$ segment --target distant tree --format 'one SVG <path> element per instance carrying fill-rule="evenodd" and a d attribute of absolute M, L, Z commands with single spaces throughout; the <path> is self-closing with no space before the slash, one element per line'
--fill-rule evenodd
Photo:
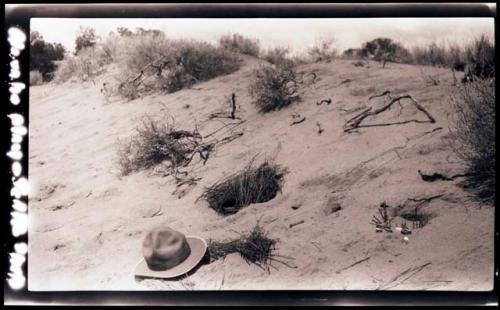
<path fill-rule="evenodd" d="M 407 49 L 403 47 L 400 43 L 395 42 L 389 38 L 377 38 L 373 40 L 364 43 L 361 50 L 361 53 L 363 57 L 371 58 L 378 61 L 382 61 L 384 68 L 387 61 L 400 62 L 405 58 L 409 57 L 409 53 Z"/>
<path fill-rule="evenodd" d="M 56 69 L 55 61 L 64 59 L 65 49 L 62 44 L 58 43 L 47 43 L 39 32 L 34 31 L 30 33 L 30 71 L 39 71 L 45 81 L 51 80 L 53 73 Z"/>
<path fill-rule="evenodd" d="M 136 28 L 136 33 L 134 34 L 141 36 L 148 35 L 152 35 L 153 37 L 158 36 L 163 36 L 164 34 L 164 32 L 160 30 L 156 29 L 145 29 L 141 27 L 137 27 L 139 28 Z"/>
<path fill-rule="evenodd" d="M 89 27 L 87 28 L 80 28 L 79 34 L 78 35 L 75 41 L 76 46 L 75 49 L 75 55 L 77 55 L 81 50 L 85 48 L 94 46 L 97 43 L 98 37 L 95 33 L 95 29 Z"/>
<path fill-rule="evenodd" d="M 133 35 L 133 32 L 127 28 L 125 27 L 118 27 L 117 30 L 118 34 L 123 37 L 129 37 Z"/>

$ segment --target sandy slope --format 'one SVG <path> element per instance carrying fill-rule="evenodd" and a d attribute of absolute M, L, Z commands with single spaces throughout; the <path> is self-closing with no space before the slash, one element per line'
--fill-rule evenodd
<path fill-rule="evenodd" d="M 338 60 L 332 63 L 301 66 L 300 71 L 317 73 L 317 82 L 301 90 L 302 102 L 277 112 L 258 114 L 246 90 L 255 61 L 246 60 L 247 64 L 236 73 L 199 84 L 194 88 L 167 95 L 155 95 L 129 102 L 116 101 L 108 103 L 93 83 L 37 86 L 30 89 L 30 159 L 29 176 L 32 188 L 29 209 L 29 290 L 217 289 L 368 289 L 490 290 L 493 282 L 493 235 L 494 209 L 477 205 L 453 182 L 422 182 L 416 170 L 452 174 L 462 172 L 449 144 L 448 113 L 451 109 L 450 92 L 455 92 L 451 72 L 443 69 L 425 68 L 425 72 L 438 75 L 441 82 L 438 86 L 427 86 L 419 67 L 391 64 L 383 70 L 376 62 L 368 67 L 354 67 L 351 61 Z M 115 145 L 118 138 L 126 138 L 133 134 L 137 118 L 145 113 L 160 116 L 168 112 L 180 128 L 192 130 L 196 119 L 203 136 L 222 126 L 218 120 L 206 121 L 209 113 L 224 109 L 224 97 L 236 92 L 240 109 L 236 114 L 247 121 L 235 129 L 245 132 L 242 137 L 218 148 L 205 165 L 195 164 L 195 176 L 203 178 L 180 199 L 172 194 L 176 188 L 172 178 L 150 171 L 135 173 L 123 178 L 117 177 Z M 294 269 L 277 263 L 270 273 L 248 264 L 236 254 L 202 267 L 187 279 L 175 282 L 155 280 L 135 281 L 132 271 L 141 257 L 141 241 L 147 230 L 156 225 L 166 225 L 189 234 L 220 240 L 237 237 L 236 231 L 249 231 L 259 220 L 271 237 L 279 239 L 278 254 L 294 258 L 287 261 Z M 282 193 L 269 202 L 252 205 L 231 216 L 219 217 L 204 201 L 194 202 L 205 187 L 244 166 L 258 153 L 257 161 L 270 157 L 288 169 Z M 399 93 L 411 93 L 437 120 L 437 124 L 415 123 L 383 127 L 364 128 L 355 133 L 345 134 L 342 129 L 345 120 L 355 115 L 345 111 L 368 104 L 381 105 L 383 100 L 367 102 L 368 97 L 386 90 Z M 394 207 L 409 198 L 429 197 L 444 194 L 423 207 L 435 215 L 427 226 L 413 231 L 408 244 L 403 243 L 400 233 L 376 233 L 370 221 L 382 201 Z M 419 119 L 425 120 L 425 116 L 409 104 L 401 110 L 397 105 L 375 121 Z M 306 117 L 306 122 L 290 127 L 294 111 Z M 342 210 L 332 214 L 327 211 L 333 203 L 341 203 Z M 317 106 L 316 101 L 332 97 L 333 104 Z M 316 122 L 320 123 L 325 132 L 318 136 Z M 162 215 L 151 217 L 161 207 Z M 290 223 L 305 222 L 290 229 Z M 345 268 L 367 257 L 364 261 L 350 268 Z M 217 137 L 221 138 L 228 134 L 221 131 Z M 340 84 L 348 78 L 352 82 Z"/>

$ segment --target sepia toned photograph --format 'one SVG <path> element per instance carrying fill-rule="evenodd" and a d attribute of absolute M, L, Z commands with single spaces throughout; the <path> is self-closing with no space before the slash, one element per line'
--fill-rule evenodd
<path fill-rule="evenodd" d="M 491 291 L 494 283 L 495 161 L 495 61 L 494 18 L 465 17 L 443 18 L 434 17 L 406 18 L 31 18 L 29 38 L 29 170 L 28 291 L 195 291 L 274 290 Z"/>

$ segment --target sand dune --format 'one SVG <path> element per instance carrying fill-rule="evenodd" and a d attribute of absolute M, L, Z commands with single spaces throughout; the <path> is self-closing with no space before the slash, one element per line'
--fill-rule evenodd
<path fill-rule="evenodd" d="M 356 67 L 348 60 L 299 66 L 299 72 L 316 72 L 317 79 L 300 90 L 302 101 L 276 112 L 259 115 L 247 91 L 251 73 L 259 61 L 247 58 L 243 67 L 235 73 L 198 84 L 193 88 L 170 94 L 156 94 L 128 102 L 117 100 L 109 103 L 100 91 L 101 82 L 111 79 L 112 69 L 93 83 L 34 86 L 30 88 L 29 180 L 31 185 L 29 208 L 29 290 L 132 290 L 155 289 L 192 290 L 291 289 L 372 290 L 490 290 L 493 286 L 493 246 L 494 208 L 478 206 L 454 181 L 423 182 L 416 170 L 453 174 L 463 172 L 463 167 L 454 155 L 451 145 L 447 114 L 451 111 L 451 95 L 455 92 L 451 70 L 424 68 L 439 78 L 439 85 L 428 85 L 422 75 L 421 67 L 390 63 L 383 70 L 379 63 L 371 62 L 366 67 Z M 207 120 L 210 113 L 227 109 L 224 98 L 234 92 L 239 106 L 236 114 L 246 121 L 235 128 L 243 136 L 217 148 L 205 165 L 194 161 L 194 175 L 202 179 L 178 197 L 174 180 L 151 169 L 119 178 L 116 164 L 116 142 L 132 136 L 138 118 L 146 113 L 157 116 L 169 113 L 181 129 L 192 130 L 196 121 L 202 135 L 211 133 L 231 120 Z M 133 277 L 134 267 L 141 258 L 141 242 L 148 229 L 158 225 L 166 225 L 188 234 L 221 241 L 237 237 L 236 232 L 250 231 L 258 220 L 271 237 L 279 239 L 277 254 L 293 258 L 285 260 L 291 267 L 276 263 L 270 273 L 248 264 L 236 254 L 203 266 L 185 280 L 175 282 L 151 279 L 139 281 Z M 255 156 L 257 161 L 269 157 L 288 170 L 282 192 L 271 201 L 251 205 L 230 216 L 220 216 L 203 201 L 196 201 L 204 188 L 243 167 Z M 344 132 L 342 126 L 364 106 L 381 107 L 384 98 L 367 99 L 386 90 L 394 94 L 410 94 L 436 119 L 436 123 L 409 123 L 390 126 L 363 128 L 351 133 Z M 409 198 L 419 198 L 442 195 L 422 207 L 433 216 L 425 227 L 412 230 L 408 243 L 402 242 L 403 235 L 396 231 L 377 233 L 370 222 L 382 201 L 393 207 L 403 204 Z M 426 120 L 425 114 L 403 101 L 384 113 L 369 119 L 365 123 L 383 123 L 415 119 Z M 291 126 L 293 112 L 306 117 L 304 122 Z M 329 98 L 333 103 L 317 105 L 318 101 Z M 221 139 L 229 133 L 222 130 L 215 136 Z M 331 212 L 334 204 L 342 206 L 339 211 Z M 398 216 L 393 223 L 400 225 L 403 219 Z M 317 122 L 323 130 L 319 135 Z"/>

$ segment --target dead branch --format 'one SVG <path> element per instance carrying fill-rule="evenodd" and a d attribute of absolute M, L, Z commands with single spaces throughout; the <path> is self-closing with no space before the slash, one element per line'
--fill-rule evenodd
<path fill-rule="evenodd" d="M 362 259 L 357 261 L 350 265 L 346 267 L 340 269 L 336 271 L 336 274 L 338 274 L 357 265 L 370 259 L 369 255 L 368 257 Z"/>
<path fill-rule="evenodd" d="M 302 118 L 298 120 L 291 123 L 290 126 L 292 126 L 298 124 L 299 124 L 305 121 L 306 117 L 302 117 Z"/>
<path fill-rule="evenodd" d="M 429 197 L 419 198 L 410 198 L 406 199 L 409 201 L 418 202 L 429 202 L 435 199 L 442 197 L 445 194 L 440 194 L 433 196 Z"/>
<path fill-rule="evenodd" d="M 332 99 L 330 98 L 328 99 L 323 99 L 315 104 L 319 105 L 317 106 L 324 104 L 322 103 L 326 103 L 328 106 L 332 101 Z"/>
<path fill-rule="evenodd" d="M 352 80 L 350 79 L 346 79 L 342 81 L 339 85 L 342 85 L 346 83 L 352 82 Z"/>
<path fill-rule="evenodd" d="M 305 221 L 303 220 L 300 221 L 295 223 L 290 224 L 289 227 L 290 228 L 291 228 L 298 225 L 305 223 Z"/>
<path fill-rule="evenodd" d="M 433 182 L 439 180 L 448 181 L 452 181 L 456 178 L 463 177 L 467 177 L 475 174 L 471 173 L 461 174 L 456 174 L 451 176 L 447 176 L 439 173 L 427 174 L 421 172 L 421 170 L 418 170 L 418 172 L 424 182 Z"/>
<path fill-rule="evenodd" d="M 431 116 L 429 112 L 422 107 L 412 96 L 408 94 L 395 97 L 390 96 L 390 92 L 387 91 L 379 95 L 369 97 L 369 101 L 370 99 L 387 95 L 390 100 L 390 102 L 384 106 L 376 110 L 372 110 L 372 107 L 366 109 L 362 112 L 357 115 L 346 122 L 344 126 L 344 131 L 349 132 L 362 127 L 390 126 L 393 125 L 404 124 L 412 122 L 421 123 L 436 123 L 435 119 Z M 428 119 L 427 121 L 413 120 L 390 123 L 375 124 L 361 125 L 362 121 L 368 117 L 376 115 L 382 113 L 391 108 L 392 105 L 397 102 L 399 103 L 403 99 L 409 99 L 410 101 L 415 107 L 426 115 Z"/>

